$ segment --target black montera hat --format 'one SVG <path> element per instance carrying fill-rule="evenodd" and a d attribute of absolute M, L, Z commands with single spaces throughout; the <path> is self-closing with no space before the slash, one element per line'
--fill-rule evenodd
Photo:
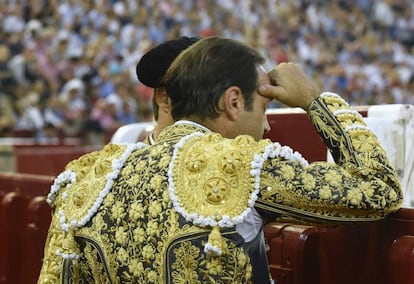
<path fill-rule="evenodd" d="M 139 81 L 145 85 L 152 88 L 156 88 L 161 86 L 161 81 L 167 70 L 173 61 L 182 51 L 186 49 L 201 38 L 196 37 L 182 37 L 175 40 L 171 40 L 161 44 L 152 49 L 148 52 L 142 56 L 136 67 L 136 73 Z"/>

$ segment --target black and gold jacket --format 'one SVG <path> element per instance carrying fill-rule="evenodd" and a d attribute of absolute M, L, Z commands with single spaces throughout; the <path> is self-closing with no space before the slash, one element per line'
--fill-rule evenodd
<path fill-rule="evenodd" d="M 254 141 L 250 136 L 240 136 L 235 139 L 226 139 L 193 124 L 181 123 L 168 127 L 161 133 L 157 144 L 148 146 L 142 143 L 119 145 L 109 144 L 102 150 L 85 155 L 69 163 L 65 171 L 56 178 L 48 198 L 53 208 L 53 216 L 46 244 L 43 265 L 38 283 L 255 283 L 265 283 L 269 281 L 265 271 L 258 275 L 257 263 L 251 246 L 257 244 L 246 244 L 235 228 L 254 210 L 265 218 L 277 218 L 283 216 L 300 219 L 330 221 L 370 221 L 382 218 L 401 207 L 402 197 L 399 179 L 373 133 L 367 128 L 360 115 L 352 110 L 340 97 L 332 93 L 324 93 L 310 104 L 308 114 L 316 129 L 332 153 L 336 163 L 320 162 L 309 164 L 297 152 L 268 140 Z"/>

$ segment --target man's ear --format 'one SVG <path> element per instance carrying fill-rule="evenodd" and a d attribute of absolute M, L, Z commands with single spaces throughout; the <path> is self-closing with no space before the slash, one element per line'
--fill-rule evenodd
<path fill-rule="evenodd" d="M 170 101 L 169 97 L 166 92 L 164 88 L 159 88 L 155 89 L 155 94 L 154 92 L 156 102 L 160 110 L 161 109 L 164 111 L 168 111 L 169 113 L 170 107 Z"/>
<path fill-rule="evenodd" d="M 227 116 L 232 120 L 237 120 L 239 116 L 239 114 L 244 108 L 244 101 L 242 93 L 239 87 L 234 86 L 230 86 L 232 87 L 227 88 L 223 96 L 223 100 L 224 110 Z"/>

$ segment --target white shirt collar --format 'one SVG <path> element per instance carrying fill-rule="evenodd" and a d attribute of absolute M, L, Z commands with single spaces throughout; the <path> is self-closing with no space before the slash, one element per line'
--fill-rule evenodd
<path fill-rule="evenodd" d="M 153 131 L 149 133 L 148 136 L 149 141 L 150 145 L 154 145 L 156 143 L 154 137 L 154 133 Z"/>

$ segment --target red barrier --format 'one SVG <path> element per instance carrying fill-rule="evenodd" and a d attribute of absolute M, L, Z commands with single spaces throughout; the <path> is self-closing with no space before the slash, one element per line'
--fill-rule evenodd
<path fill-rule="evenodd" d="M 26 174 L 6 173 L 0 173 L 0 226 L 1 230 L 0 239 L 0 283 L 9 284 L 19 284 L 36 283 L 41 268 L 44 246 L 49 225 L 51 218 L 51 210 L 49 206 L 46 202 L 46 196 L 53 181 L 53 176 L 42 176 Z"/>
<path fill-rule="evenodd" d="M 16 168 L 16 172 L 21 173 L 26 173 L 44 175 L 51 175 L 55 176 L 62 172 L 67 163 L 72 160 L 76 159 L 82 155 L 101 148 L 102 147 L 72 146 L 58 146 L 42 145 L 32 146 L 23 145 L 14 147 L 14 152 Z"/>
<path fill-rule="evenodd" d="M 412 284 L 414 280 L 414 236 L 404 235 L 395 240 L 392 244 L 389 255 L 388 276 L 388 283 Z"/>
<path fill-rule="evenodd" d="M 414 209 L 403 208 L 386 220 L 371 223 L 330 226 L 315 226 L 284 223 L 270 223 L 265 226 L 265 235 L 270 248 L 268 253 L 270 270 L 278 283 L 307 284 L 317 283 L 322 284 L 339 283 L 373 283 L 388 284 L 413 283 L 414 278 L 411 266 L 414 262 Z M 53 181 L 53 177 L 22 174 L 0 173 L 0 226 L 2 230 L 0 238 L 0 283 L 35 283 L 39 274 L 47 231 L 50 221 L 50 206 L 45 202 L 45 197 Z"/>
<path fill-rule="evenodd" d="M 45 175 L 51 175 L 55 176 L 64 170 L 65 165 L 72 160 L 77 158 L 86 153 L 101 149 L 103 146 L 83 146 L 80 138 L 67 138 L 63 139 L 55 138 L 47 138 L 41 141 L 31 138 L 18 138 L 0 138 L 0 172 L 12 172 Z"/>
<path fill-rule="evenodd" d="M 291 108 L 281 109 L 268 110 L 267 114 L 268 122 L 272 130 L 263 137 L 269 138 L 273 141 L 281 144 L 290 146 L 294 150 L 300 152 L 309 162 L 320 161 L 326 161 L 327 155 L 327 149 L 320 137 L 319 137 L 306 112 L 300 109 Z M 359 108 L 354 108 L 363 116 L 367 116 L 367 108 L 361 107 Z"/>
<path fill-rule="evenodd" d="M 27 282 L 38 279 L 42 263 L 41 261 L 44 254 L 44 246 L 51 219 L 51 209 L 49 205 L 46 201 L 46 196 L 38 196 L 33 198 L 28 205 L 28 219 L 24 241 L 26 244 L 26 253 L 27 261 L 24 263 L 27 267 Z M 32 248 L 33 244 L 37 244 L 38 247 Z"/>
<path fill-rule="evenodd" d="M 414 209 L 403 208 L 385 220 L 373 222 L 356 224 L 328 226 L 316 225 L 301 225 L 275 222 L 267 224 L 264 230 L 265 236 L 270 248 L 268 252 L 270 271 L 277 283 L 304 284 L 342 284 L 353 283 L 368 284 L 372 283 L 379 284 L 397 284 L 414 283 Z"/>
<path fill-rule="evenodd" d="M 278 284 L 293 283 L 319 283 L 319 277 L 318 264 L 314 259 L 318 253 L 317 249 L 319 245 L 318 229 L 316 227 L 300 225 L 292 226 L 287 223 L 270 223 L 264 227 L 265 234 L 270 250 L 268 254 L 269 266 L 270 272 Z"/>
<path fill-rule="evenodd" d="M 278 113 L 273 112 L 267 115 L 269 124 L 271 128 L 271 131 L 265 135 L 265 138 L 269 138 L 273 141 L 281 144 L 290 146 L 294 150 L 300 152 L 309 162 L 326 160 L 327 154 L 327 149 L 323 142 L 318 135 L 305 112 L 289 113 L 280 112 Z"/>
<path fill-rule="evenodd" d="M 25 230 L 25 226 L 27 222 L 26 210 L 28 202 L 28 199 L 17 192 L 8 192 L 3 198 L 0 204 L 1 208 L 0 215 L 0 227 L 2 228 L 2 232 L 0 242 L 0 251 L 2 252 L 0 255 L 0 283 L 23 283 L 20 279 L 21 273 L 20 275 L 21 266 L 23 266 L 23 258 L 21 257 L 24 251 L 23 249 L 22 234 Z"/>

